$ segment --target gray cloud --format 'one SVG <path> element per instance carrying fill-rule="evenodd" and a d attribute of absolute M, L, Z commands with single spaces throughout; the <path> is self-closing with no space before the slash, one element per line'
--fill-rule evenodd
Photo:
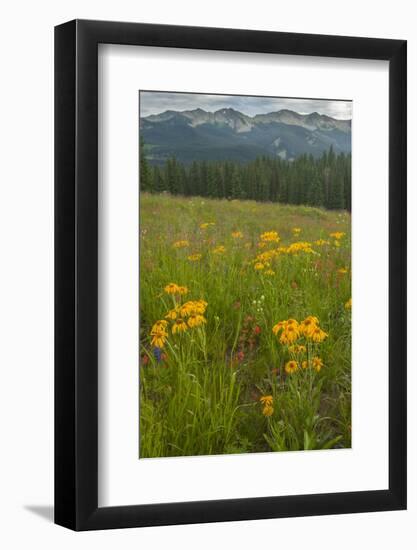
<path fill-rule="evenodd" d="M 289 109 L 304 114 L 315 112 L 339 119 L 352 119 L 352 102 L 348 101 L 324 99 L 294 98 L 238 96 L 200 94 L 169 92 L 153 92 L 141 91 L 140 96 L 140 116 L 144 117 L 153 114 L 157 114 L 167 110 L 189 110 L 199 108 L 212 112 L 222 108 L 230 107 L 251 116 L 258 114 L 278 111 L 282 109 Z"/>

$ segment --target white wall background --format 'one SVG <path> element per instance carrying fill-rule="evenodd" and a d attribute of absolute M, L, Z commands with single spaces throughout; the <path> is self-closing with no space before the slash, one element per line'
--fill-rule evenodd
<path fill-rule="evenodd" d="M 226 547 L 255 548 L 260 546 L 315 549 L 364 547 L 370 543 L 381 550 L 394 547 L 410 549 L 416 545 L 417 498 L 416 475 L 417 444 L 416 353 L 414 342 L 417 325 L 414 313 L 417 303 L 416 284 L 409 286 L 409 511 L 401 512 L 168 527 L 75 534 L 52 524 L 53 470 L 53 26 L 70 19 L 81 18 L 260 29 L 269 30 L 408 39 L 409 139 L 409 279 L 413 284 L 417 275 L 416 247 L 417 219 L 415 215 L 417 162 L 414 153 L 417 146 L 416 106 L 417 82 L 417 38 L 413 3 L 406 0 L 337 3 L 333 0 L 300 0 L 283 3 L 268 0 L 229 2 L 218 0 L 203 2 L 157 0 L 145 3 L 128 0 L 39 0 L 35 2 L 16 0 L 4 5 L 1 11 L 1 40 L 0 131 L 1 146 L 0 207 L 0 365 L 2 375 L 0 383 L 0 519 L 0 546 L 8 550 L 28 547 L 50 549 L 89 548 L 93 545 L 102 548 L 163 548 L 176 549 Z"/>

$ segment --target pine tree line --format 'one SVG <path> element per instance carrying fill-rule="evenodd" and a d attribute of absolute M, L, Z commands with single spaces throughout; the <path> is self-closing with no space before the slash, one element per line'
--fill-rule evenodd
<path fill-rule="evenodd" d="M 189 165 L 183 165 L 174 158 L 167 160 L 163 166 L 151 166 L 146 159 L 143 143 L 141 140 L 140 163 L 140 174 L 141 190 L 155 193 L 168 192 L 175 195 L 210 197 L 215 198 L 244 199 L 316 206 L 331 209 L 342 209 L 351 210 L 351 155 L 335 154 L 332 148 L 317 159 L 310 155 L 302 155 L 291 161 L 263 156 L 245 164 L 228 161 L 195 161 Z"/>

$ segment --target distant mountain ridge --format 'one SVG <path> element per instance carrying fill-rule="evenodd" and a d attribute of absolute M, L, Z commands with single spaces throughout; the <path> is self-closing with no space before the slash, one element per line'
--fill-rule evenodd
<path fill-rule="evenodd" d="M 162 113 L 140 118 L 140 131 L 145 142 L 148 160 L 157 165 L 174 156 L 181 162 L 188 163 L 194 160 L 229 160 L 245 162 L 264 155 L 291 160 L 303 154 L 310 154 L 316 157 L 332 147 L 336 153 L 351 153 L 351 120 L 340 120 L 315 112 L 305 115 L 286 109 L 270 113 L 248 116 L 232 108 L 225 108 L 212 112 L 198 109 L 181 111 L 169 110 Z"/>

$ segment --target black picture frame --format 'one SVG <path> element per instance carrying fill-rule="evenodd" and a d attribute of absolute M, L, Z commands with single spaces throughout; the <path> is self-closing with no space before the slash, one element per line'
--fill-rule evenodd
<path fill-rule="evenodd" d="M 55 27 L 55 523 L 76 530 L 86 530 L 317 515 L 406 509 L 406 40 L 395 40 L 241 30 L 79 20 L 74 20 Z M 389 61 L 389 476 L 389 489 L 328 494 L 315 494 L 113 507 L 98 507 L 98 283 L 98 44 L 140 45 L 179 48 L 380 60 Z"/>

